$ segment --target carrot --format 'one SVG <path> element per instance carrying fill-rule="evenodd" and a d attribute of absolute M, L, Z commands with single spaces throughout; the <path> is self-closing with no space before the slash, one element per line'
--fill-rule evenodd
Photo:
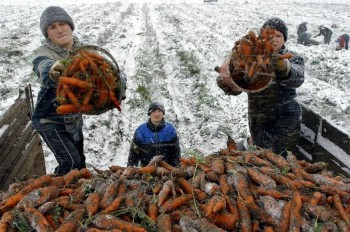
<path fill-rule="evenodd" d="M 162 167 L 168 169 L 166 170 L 173 171 L 174 169 L 175 168 L 166 162 L 162 160 L 160 160 L 158 164 Z"/>
<path fill-rule="evenodd" d="M 271 189 L 275 188 L 276 186 L 276 182 L 270 177 L 262 173 L 256 168 L 247 168 L 247 172 L 251 179 L 256 183 L 261 185 L 266 188 Z"/>
<path fill-rule="evenodd" d="M 285 53 L 287 54 L 279 54 L 279 59 L 289 59 L 293 57 L 293 54 L 289 53 Z"/>
<path fill-rule="evenodd" d="M 119 102 L 114 92 L 114 90 L 109 90 L 109 95 L 111 99 L 115 106 L 118 110 L 119 111 L 121 112 L 121 107 Z"/>
<path fill-rule="evenodd" d="M 248 209 L 242 197 L 238 195 L 237 200 L 237 204 L 239 213 L 240 223 L 240 231 L 243 232 L 249 232 L 251 231 L 252 223 L 250 214 Z"/>
<path fill-rule="evenodd" d="M 53 229 L 57 229 L 58 227 L 56 223 L 52 214 L 50 213 L 45 213 L 44 216 L 50 225 Z"/>
<path fill-rule="evenodd" d="M 176 177 L 176 180 L 184 191 L 184 192 L 188 194 L 192 194 L 193 187 L 191 183 L 189 183 L 186 179 L 182 177 L 178 177 L 177 179 Z"/>
<path fill-rule="evenodd" d="M 127 192 L 128 188 L 127 184 L 123 181 L 124 182 L 119 182 L 119 188 L 118 186 L 117 196 L 119 196 L 123 195 Z"/>
<path fill-rule="evenodd" d="M 317 191 L 313 193 L 312 197 L 309 201 L 308 203 L 311 205 L 317 205 L 320 201 L 322 197 L 325 197 L 323 196 L 325 195 L 320 192 Z"/>
<path fill-rule="evenodd" d="M 219 212 L 211 217 L 210 220 L 212 220 L 215 225 L 225 230 L 226 231 L 233 231 L 235 227 L 235 223 L 237 222 L 237 217 L 227 212 Z"/>
<path fill-rule="evenodd" d="M 78 208 L 77 204 L 74 204 L 72 201 L 71 197 L 69 196 L 63 196 L 56 198 L 52 200 L 53 202 L 59 206 L 63 207 L 65 209 L 74 210 Z"/>
<path fill-rule="evenodd" d="M 23 216 L 27 219 L 31 227 L 37 231 L 52 231 L 53 229 L 43 214 L 41 214 L 38 210 L 34 208 L 28 207 L 28 209 L 27 207 L 23 213 Z"/>
<path fill-rule="evenodd" d="M 158 216 L 157 221 L 157 231 L 160 232 L 167 232 L 172 231 L 172 227 L 171 224 L 172 224 L 171 220 L 170 215 L 166 214 L 162 214 Z"/>
<path fill-rule="evenodd" d="M 210 217 L 213 213 L 213 210 L 215 205 L 217 201 L 217 195 L 213 195 L 209 200 L 207 204 L 205 216 L 206 216 Z"/>
<path fill-rule="evenodd" d="M 59 82 L 63 84 L 67 86 L 72 86 L 77 87 L 83 89 L 89 89 L 93 88 L 93 86 L 91 82 L 77 79 L 75 78 L 69 77 L 65 77 L 61 76 L 60 78 L 59 76 Z"/>
<path fill-rule="evenodd" d="M 240 196 L 244 199 L 248 199 L 247 198 L 252 196 L 252 195 L 248 188 L 246 177 L 241 173 L 237 173 L 233 175 L 231 175 L 228 179 L 228 180 L 232 179 L 232 183 L 235 188 Z"/>
<path fill-rule="evenodd" d="M 236 201 L 232 198 L 228 197 L 230 196 L 224 195 L 223 198 L 225 199 L 226 203 L 226 207 L 229 213 L 230 213 L 237 216 L 237 218 L 239 218 L 239 214 Z"/>
<path fill-rule="evenodd" d="M 276 227 L 276 232 L 287 232 L 289 228 L 290 221 L 290 217 L 292 206 L 292 201 L 287 201 L 289 202 L 285 202 L 281 217 L 280 218 L 280 219 L 277 226 Z"/>
<path fill-rule="evenodd" d="M 156 169 L 156 166 L 152 165 L 149 166 L 141 167 L 137 169 L 137 173 L 140 174 L 151 174 L 155 173 Z"/>
<path fill-rule="evenodd" d="M 28 194 L 18 203 L 16 207 L 19 209 L 31 208 L 35 208 L 45 203 L 50 200 L 55 198 L 59 196 L 59 191 L 56 186 L 51 186 L 49 187 L 45 187 L 34 190 Z"/>
<path fill-rule="evenodd" d="M 56 206 L 54 202 L 52 201 L 48 201 L 50 202 L 47 202 L 43 204 L 39 207 L 37 209 L 43 214 L 47 213 L 48 212 L 53 210 Z"/>
<path fill-rule="evenodd" d="M 170 171 L 162 167 L 157 166 L 156 169 L 155 174 L 158 176 L 162 176 L 167 175 L 171 172 Z"/>
<path fill-rule="evenodd" d="M 329 195 L 333 195 L 337 194 L 342 197 L 345 197 L 349 195 L 349 193 L 342 190 L 336 187 L 331 186 L 329 185 L 321 184 L 318 189 L 319 191 Z"/>
<path fill-rule="evenodd" d="M 83 57 L 89 61 L 90 66 L 92 70 L 92 74 L 94 75 L 98 75 L 98 68 L 96 64 L 90 56 L 91 53 L 90 53 L 86 51 L 80 50 L 79 52 Z"/>
<path fill-rule="evenodd" d="M 195 197 L 197 201 L 201 202 L 207 199 L 207 194 L 199 189 L 193 189 Z"/>
<path fill-rule="evenodd" d="M 94 109 L 95 108 L 91 105 L 90 104 L 82 106 L 83 107 L 77 107 L 76 105 L 72 104 L 64 104 L 66 105 L 61 105 L 56 108 L 56 112 L 61 115 L 69 113 L 83 113 L 92 112 Z"/>
<path fill-rule="evenodd" d="M 88 105 L 92 97 L 95 90 L 93 89 L 89 89 L 86 94 L 83 100 L 83 106 L 84 106 Z"/>
<path fill-rule="evenodd" d="M 339 214 L 342 219 L 346 222 L 349 227 L 350 227 L 350 221 L 347 214 L 346 214 L 341 202 L 340 196 L 337 194 L 336 193 L 333 197 L 333 203 Z"/>
<path fill-rule="evenodd" d="M 250 152 L 245 152 L 243 153 L 244 161 L 247 163 L 249 163 L 255 166 L 262 166 L 273 167 L 274 165 L 270 162 L 264 159 L 259 158 L 259 157 L 254 154 Z"/>
<path fill-rule="evenodd" d="M 220 158 L 216 159 L 211 163 L 211 169 L 218 175 L 220 175 L 224 173 L 225 171 L 225 167 L 223 159 L 218 159 Z"/>
<path fill-rule="evenodd" d="M 251 77 L 249 78 L 253 77 L 256 71 L 257 67 L 257 62 L 253 62 L 249 69 L 248 76 L 249 77 Z"/>
<path fill-rule="evenodd" d="M 262 152 L 262 156 L 268 160 L 273 163 L 280 168 L 285 168 L 290 169 L 290 166 L 288 162 L 283 157 L 276 154 L 271 151 L 267 150 L 265 150 Z"/>
<path fill-rule="evenodd" d="M 168 197 L 169 194 L 171 193 L 174 186 L 174 184 L 172 180 L 167 180 L 164 184 L 162 189 L 159 193 L 158 195 L 158 199 L 157 206 L 160 207 L 165 202 Z"/>
<path fill-rule="evenodd" d="M 292 153 L 288 152 L 287 156 L 287 160 L 291 167 L 292 171 L 295 175 L 297 179 L 303 179 L 302 172 L 301 173 L 301 168 L 297 159 Z"/>
<path fill-rule="evenodd" d="M 112 182 L 107 188 L 104 195 L 103 196 L 101 200 L 100 207 L 104 209 L 106 209 L 112 202 L 117 194 L 119 183 L 120 182 Z"/>
<path fill-rule="evenodd" d="M 125 196 L 119 196 L 117 197 L 105 208 L 100 212 L 103 214 L 108 214 L 113 212 L 117 210 L 118 210 L 118 209 L 122 202 L 125 198 Z"/>
<path fill-rule="evenodd" d="M 292 201 L 292 207 L 290 216 L 290 220 L 289 231 L 291 232 L 296 231 L 300 231 L 300 227 L 302 223 L 302 218 L 301 214 L 302 202 L 300 195 L 298 191 L 294 191 L 291 201 Z"/>
<path fill-rule="evenodd" d="M 221 174 L 223 175 L 220 175 L 219 179 L 219 183 L 221 191 L 224 195 L 228 194 L 228 193 L 233 191 L 233 189 L 227 182 L 227 176 L 225 174 Z"/>
<path fill-rule="evenodd" d="M 157 204 L 153 203 L 151 203 L 148 208 L 147 215 L 155 222 L 157 221 L 158 213 L 158 208 Z"/>
<path fill-rule="evenodd" d="M 180 207 L 186 204 L 193 198 L 192 194 L 186 194 L 188 195 L 183 195 L 172 200 L 169 200 L 164 203 L 160 208 L 160 212 L 163 213 L 167 213 Z"/>
<path fill-rule="evenodd" d="M 307 203 L 303 205 L 303 207 L 308 215 L 316 218 L 320 221 L 327 222 L 325 221 L 330 221 L 336 214 L 336 212 L 332 209 L 330 209 L 327 207 L 319 205 L 314 205 Z"/>
<path fill-rule="evenodd" d="M 252 197 L 250 197 L 246 199 L 245 200 L 246 205 L 251 213 L 256 216 L 256 217 L 259 221 L 260 222 L 267 223 L 265 224 L 272 225 L 274 222 L 272 216 L 267 213 L 265 209 L 261 208 L 255 204 L 254 198 Z"/>
<path fill-rule="evenodd" d="M 280 192 L 280 191 L 273 189 L 268 189 L 261 187 L 257 187 L 256 189 L 259 194 L 265 196 L 267 195 L 272 197 L 276 199 L 288 198 L 290 196 L 288 195 Z"/>
<path fill-rule="evenodd" d="M 96 214 L 99 208 L 100 203 L 101 199 L 100 195 L 96 192 L 94 193 L 89 194 L 84 203 L 89 218 Z"/>
<path fill-rule="evenodd" d="M 94 218 L 93 221 L 94 225 L 101 229 L 110 230 L 115 229 L 119 229 L 123 231 L 142 232 L 146 232 L 146 230 L 139 225 L 139 224 L 131 222 L 127 222 L 120 219 L 110 214 L 101 214 Z"/>
<path fill-rule="evenodd" d="M 8 231 L 9 224 L 13 222 L 14 218 L 13 211 L 11 210 L 12 211 L 8 211 L 3 214 L 0 221 L 0 230 L 1 232 L 5 232 Z"/>
<path fill-rule="evenodd" d="M 224 198 L 220 197 L 219 196 L 216 200 L 216 201 L 212 210 L 213 213 L 215 214 L 219 212 L 220 211 L 221 211 L 226 208 L 226 202 Z"/>
<path fill-rule="evenodd" d="M 80 108 L 81 106 L 81 105 L 77 97 L 69 87 L 70 86 L 68 86 L 64 84 L 63 83 L 63 87 L 65 91 L 66 92 L 68 97 L 72 103 L 75 107 Z"/>

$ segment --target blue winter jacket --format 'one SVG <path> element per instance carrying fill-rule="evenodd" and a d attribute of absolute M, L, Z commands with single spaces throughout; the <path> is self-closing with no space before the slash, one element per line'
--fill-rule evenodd
<path fill-rule="evenodd" d="M 154 156 L 163 155 L 163 160 L 173 166 L 178 166 L 180 162 L 179 160 L 181 151 L 180 149 L 178 137 L 175 129 L 173 125 L 169 123 L 162 120 L 161 124 L 157 126 L 152 123 L 149 118 L 148 122 L 141 124 L 135 131 L 133 139 L 131 143 L 129 155 L 128 160 L 128 166 L 137 166 L 140 161 L 142 166 L 146 166 L 151 160 Z"/>

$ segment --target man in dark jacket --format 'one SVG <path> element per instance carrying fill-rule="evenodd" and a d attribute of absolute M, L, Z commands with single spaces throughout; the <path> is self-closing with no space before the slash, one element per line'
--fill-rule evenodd
<path fill-rule="evenodd" d="M 349 36 L 348 34 L 342 34 L 342 35 L 338 37 L 336 41 L 337 45 L 336 50 L 340 50 L 344 48 L 347 50 L 348 50 Z"/>
<path fill-rule="evenodd" d="M 276 34 L 274 40 L 274 51 L 281 54 L 292 53 L 293 57 L 289 59 L 276 59 L 276 53 L 273 56 L 272 63 L 276 76 L 270 85 L 266 88 L 259 92 L 252 93 L 248 93 L 248 108 L 249 126 L 253 144 L 259 147 L 270 149 L 276 153 L 286 156 L 288 150 L 295 151 L 300 132 L 301 122 L 301 109 L 295 98 L 297 95 L 296 90 L 304 81 L 304 59 L 286 48 L 285 43 L 288 38 L 288 30 L 286 24 L 280 18 L 273 18 L 268 20 L 263 24 L 262 28 L 272 28 L 276 30 Z M 238 95 L 242 91 L 233 90 L 224 85 L 221 77 L 218 77 L 217 82 L 219 87 L 223 89 L 226 94 L 233 95 Z"/>
<path fill-rule="evenodd" d="M 141 124 L 135 131 L 133 139 L 131 143 L 127 166 L 138 166 L 140 161 L 141 166 L 146 166 L 151 160 L 155 156 L 163 155 L 163 160 L 173 166 L 178 166 L 180 163 L 180 158 L 181 152 L 179 144 L 179 140 L 175 129 L 173 125 L 169 123 L 164 120 L 165 109 L 163 104 L 159 102 L 154 102 L 150 104 L 148 111 L 149 118 L 148 122 Z"/>
<path fill-rule="evenodd" d="M 81 46 L 81 44 L 77 38 L 73 36 L 74 22 L 68 13 L 60 7 L 56 6 L 50 6 L 45 9 L 41 15 L 40 20 L 40 29 L 45 38 L 43 45 L 38 48 L 35 52 L 35 57 L 33 61 L 33 69 L 36 74 L 41 80 L 41 86 L 37 98 L 37 100 L 32 118 L 33 125 L 54 155 L 58 163 L 54 171 L 57 176 L 63 175 L 76 168 L 81 169 L 85 167 L 85 158 L 83 150 L 83 134 L 82 130 L 83 122 L 82 115 L 78 114 L 68 114 L 63 116 L 56 113 L 56 97 L 57 79 L 64 67 L 60 61 L 68 56 L 70 51 Z"/>
<path fill-rule="evenodd" d="M 328 28 L 321 25 L 320 27 L 319 25 L 319 34 L 318 34 L 314 37 L 317 37 L 321 35 L 325 36 L 324 37 L 324 44 L 330 44 L 331 39 L 332 35 L 332 33 L 333 33 L 331 29 Z"/>

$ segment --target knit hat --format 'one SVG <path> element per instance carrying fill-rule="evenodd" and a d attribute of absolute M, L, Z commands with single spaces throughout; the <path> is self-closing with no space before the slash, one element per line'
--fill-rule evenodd
<path fill-rule="evenodd" d="M 148 110 L 148 117 L 151 113 L 151 112 L 155 110 L 156 109 L 158 109 L 162 111 L 164 115 L 165 113 L 165 109 L 163 104 L 159 102 L 152 102 L 149 107 Z"/>
<path fill-rule="evenodd" d="M 268 20 L 263 24 L 262 28 L 271 28 L 275 29 L 283 34 L 285 42 L 288 38 L 288 29 L 284 21 L 279 18 L 272 18 Z"/>
<path fill-rule="evenodd" d="M 47 38 L 48 36 L 47 31 L 47 27 L 48 29 L 49 25 L 55 22 L 61 21 L 62 22 L 66 22 L 71 28 L 73 32 L 75 27 L 73 21 L 69 14 L 62 8 L 57 6 L 50 6 L 45 9 L 41 15 L 40 20 L 40 28 L 43 35 Z"/>

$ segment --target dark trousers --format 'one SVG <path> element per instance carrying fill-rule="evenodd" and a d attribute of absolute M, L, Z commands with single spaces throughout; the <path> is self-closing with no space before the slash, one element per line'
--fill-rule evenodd
<path fill-rule="evenodd" d="M 39 131 L 39 133 L 49 148 L 53 153 L 59 165 L 55 168 L 54 173 L 58 176 L 64 175 L 73 169 L 80 169 L 85 168 L 85 158 L 83 150 L 84 149 L 83 140 L 83 136 L 82 131 L 77 131 L 75 135 L 73 136 L 64 129 L 53 129 L 51 130 Z"/>
<path fill-rule="evenodd" d="M 274 152 L 283 156 L 286 157 L 288 151 L 295 152 L 299 140 L 301 123 L 301 111 L 300 107 L 296 102 L 289 107 L 294 108 L 294 110 L 275 117 L 266 117 L 261 115 L 255 116 L 250 116 L 250 132 L 253 140 L 253 144 L 259 147 L 270 149 Z"/>

